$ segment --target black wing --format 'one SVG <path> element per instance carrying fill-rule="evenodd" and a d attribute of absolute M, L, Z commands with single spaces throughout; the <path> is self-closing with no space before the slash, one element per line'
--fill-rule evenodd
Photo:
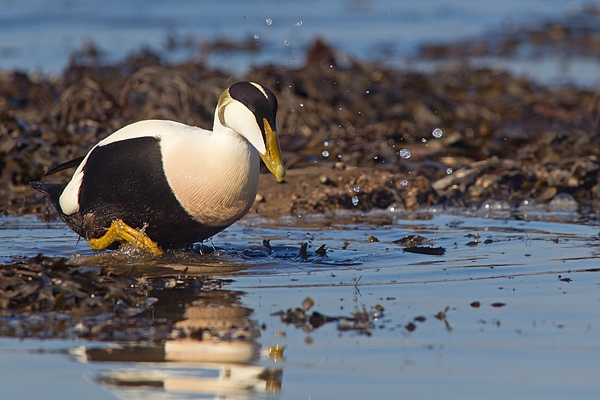
<path fill-rule="evenodd" d="M 58 165 L 50 169 L 44 176 L 48 176 L 66 169 L 77 167 L 80 165 L 83 160 L 84 160 L 85 156 L 82 156 Z"/>

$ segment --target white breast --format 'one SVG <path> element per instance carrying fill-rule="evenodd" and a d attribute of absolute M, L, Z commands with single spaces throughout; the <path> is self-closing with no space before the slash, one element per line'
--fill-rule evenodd
<path fill-rule="evenodd" d="M 246 139 L 229 129 L 221 128 L 217 133 L 190 127 L 176 135 L 161 135 L 161 145 L 164 171 L 170 186 L 179 202 L 193 218 L 208 226 L 228 226 L 245 215 L 253 204 L 257 191 L 260 163 L 260 159 L 256 150 Z"/>

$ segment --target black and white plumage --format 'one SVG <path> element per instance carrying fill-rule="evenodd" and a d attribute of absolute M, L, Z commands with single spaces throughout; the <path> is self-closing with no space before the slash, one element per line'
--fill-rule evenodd
<path fill-rule="evenodd" d="M 31 182 L 32 187 L 49 195 L 59 214 L 69 227 L 86 240 L 102 237 L 114 221 L 119 219 L 132 228 L 144 230 L 146 235 L 164 249 L 181 248 L 213 236 L 244 216 L 252 206 L 257 192 L 261 158 L 272 173 L 280 180 L 286 175 L 282 164 L 278 138 L 275 130 L 277 101 L 273 93 L 267 88 L 257 83 L 239 82 L 226 89 L 219 99 L 215 114 L 213 132 L 175 122 L 159 120 L 145 120 L 126 126 L 101 141 L 89 151 L 85 157 L 55 167 L 49 174 L 70 167 L 78 166 L 71 180 L 66 183 Z"/>

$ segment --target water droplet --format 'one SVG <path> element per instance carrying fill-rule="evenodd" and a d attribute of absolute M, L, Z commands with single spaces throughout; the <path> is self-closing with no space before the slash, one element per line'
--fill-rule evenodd
<path fill-rule="evenodd" d="M 535 209 L 536 203 L 534 199 L 530 198 L 525 198 L 521 203 L 519 207 L 519 209 L 524 210 Z"/>
<path fill-rule="evenodd" d="M 441 138 L 443 134 L 442 130 L 438 128 L 437 128 L 433 130 L 432 135 L 436 138 Z"/>
<path fill-rule="evenodd" d="M 301 26 L 303 22 L 301 21 L 297 21 L 293 24 L 296 26 Z"/>
<path fill-rule="evenodd" d="M 258 34 L 254 34 L 254 36 L 253 36 L 255 40 L 259 39 L 259 35 Z"/>
<path fill-rule="evenodd" d="M 424 143 L 428 142 L 427 141 L 427 139 L 426 138 L 422 138 L 421 142 L 422 141 Z"/>
<path fill-rule="evenodd" d="M 342 110 L 344 109 L 341 107 L 339 107 L 340 112 Z"/>
<path fill-rule="evenodd" d="M 499 200 L 489 200 L 485 202 L 484 202 L 480 209 L 483 211 L 491 211 L 495 212 L 504 211 L 509 211 L 510 209 L 510 205 L 508 202 Z"/>
<path fill-rule="evenodd" d="M 339 153 L 337 157 L 339 158 L 337 159 L 339 159 L 343 158 L 342 157 L 341 153 L 340 155 Z"/>
<path fill-rule="evenodd" d="M 355 207 L 357 205 L 359 201 L 358 196 L 353 196 L 352 199 L 352 203 Z"/>
<path fill-rule="evenodd" d="M 270 26 L 270 24 L 271 26 L 273 22 L 271 18 L 267 18 L 266 20 L 266 24 Z"/>
<path fill-rule="evenodd" d="M 327 141 L 326 141 L 322 144 L 325 146 L 329 146 L 329 142 Z"/>
<path fill-rule="evenodd" d="M 392 203 L 387 209 L 388 211 L 393 212 L 402 210 L 402 207 L 400 206 L 396 203 Z"/>
<path fill-rule="evenodd" d="M 446 172 L 448 175 L 452 174 L 453 170 L 452 168 L 448 167 L 446 170 Z"/>
<path fill-rule="evenodd" d="M 291 61 L 292 64 L 295 64 L 297 62 L 295 57 L 293 57 Z"/>
<path fill-rule="evenodd" d="M 284 40 L 283 42 L 284 46 L 288 46 L 289 45 L 289 41 L 288 40 Z"/>
<path fill-rule="evenodd" d="M 368 90 L 364 93 L 369 94 L 370 94 L 370 91 Z"/>
<path fill-rule="evenodd" d="M 357 193 L 361 192 L 360 191 L 360 187 L 354 187 L 353 191 Z"/>
<path fill-rule="evenodd" d="M 399 151 L 400 158 L 407 159 L 411 157 L 411 154 L 409 150 L 407 149 L 403 149 Z"/>
<path fill-rule="evenodd" d="M 322 153 L 323 158 L 324 157 L 328 157 L 330 153 L 326 150 L 325 149 Z"/>
<path fill-rule="evenodd" d="M 299 106 L 302 107 L 305 105 L 302 103 L 300 103 Z"/>
<path fill-rule="evenodd" d="M 408 183 L 407 180 L 401 180 L 400 183 L 401 186 L 407 186 Z"/>

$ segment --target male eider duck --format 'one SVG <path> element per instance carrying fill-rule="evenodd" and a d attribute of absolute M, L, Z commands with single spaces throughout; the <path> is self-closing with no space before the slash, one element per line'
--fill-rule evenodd
<path fill-rule="evenodd" d="M 168 249 L 179 249 L 211 237 L 243 217 L 252 206 L 257 193 L 261 158 L 271 173 L 281 181 L 285 176 L 276 128 L 277 99 L 268 88 L 254 82 L 239 82 L 226 89 L 219 98 L 215 113 L 213 130 L 210 131 L 167 120 L 144 120 L 124 127 L 99 142 L 84 157 L 64 163 L 50 170 L 46 175 L 77 166 L 72 179 L 66 183 L 31 182 L 33 188 L 48 195 L 65 223 L 80 236 L 86 239 L 95 250 L 117 247 L 120 243 L 129 242 L 156 254 Z"/>

